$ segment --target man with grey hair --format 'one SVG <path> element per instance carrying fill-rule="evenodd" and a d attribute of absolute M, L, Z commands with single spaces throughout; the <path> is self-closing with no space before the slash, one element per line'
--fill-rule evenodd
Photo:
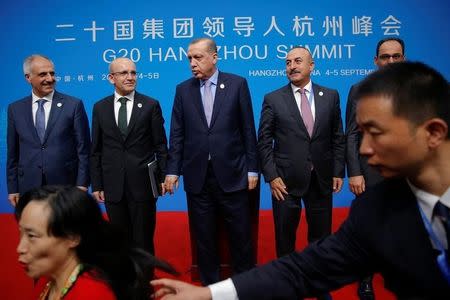
<path fill-rule="evenodd" d="M 50 59 L 42 55 L 31 55 L 25 59 L 23 66 L 25 78 L 32 86 L 32 94 L 9 105 L 7 123 L 7 174 L 8 200 L 14 207 L 22 193 L 32 188 L 48 184 L 60 184 L 75 185 L 86 191 L 89 185 L 89 158 L 90 138 L 88 121 L 82 100 L 55 91 L 54 87 L 56 83 L 54 65 Z"/>
<path fill-rule="evenodd" d="M 188 205 L 190 227 L 195 237 L 200 278 L 203 284 L 210 284 L 220 280 L 216 222 L 221 213 L 224 219 L 230 240 L 230 249 L 234 272 L 238 273 L 252 268 L 256 262 L 252 248 L 249 200 L 248 191 L 257 188 L 258 172 L 256 148 L 256 135 L 250 93 L 247 82 L 243 77 L 219 71 L 216 65 L 218 59 L 216 43 L 210 38 L 202 38 L 191 41 L 187 54 L 193 77 L 177 85 L 172 112 L 169 155 L 165 184 L 168 192 L 173 193 L 178 183 L 179 175 L 183 176 Z"/>

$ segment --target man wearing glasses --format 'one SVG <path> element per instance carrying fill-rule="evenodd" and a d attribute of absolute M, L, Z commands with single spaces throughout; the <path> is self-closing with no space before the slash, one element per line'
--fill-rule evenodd
<path fill-rule="evenodd" d="M 114 94 L 106 97 L 96 103 L 93 110 L 92 128 L 91 172 L 93 194 L 97 201 L 105 204 L 107 214 L 111 222 L 121 227 L 135 244 L 153 254 L 154 252 L 153 237 L 155 228 L 156 200 L 153 195 L 147 165 L 156 157 L 158 164 L 159 179 L 163 180 L 167 154 L 167 144 L 161 108 L 158 101 L 154 99 L 136 92 L 136 81 L 138 76 L 135 65 L 129 58 L 117 58 L 110 64 L 108 79 L 115 88 Z M 164 194 L 164 188 L 161 183 L 162 190 Z"/>
<path fill-rule="evenodd" d="M 346 161 L 349 180 L 349 189 L 357 196 L 361 195 L 366 189 L 366 187 L 371 187 L 382 180 L 382 176 L 373 168 L 369 167 L 366 157 L 360 156 L 359 149 L 361 142 L 361 134 L 356 123 L 356 101 L 355 94 L 359 85 L 360 84 L 356 84 L 351 87 L 348 97 L 346 112 Z M 374 59 L 375 65 L 379 68 L 391 63 L 400 62 L 405 60 L 404 51 L 404 42 L 399 38 L 386 38 L 378 42 Z M 359 298 L 362 300 L 374 300 L 375 298 L 372 286 L 372 276 L 369 276 L 360 281 L 358 291 Z"/>

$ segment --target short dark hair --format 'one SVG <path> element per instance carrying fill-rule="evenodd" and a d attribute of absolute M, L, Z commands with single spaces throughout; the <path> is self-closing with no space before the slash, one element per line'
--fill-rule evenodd
<path fill-rule="evenodd" d="M 208 46 L 208 49 L 210 53 L 217 53 L 217 47 L 216 43 L 213 39 L 205 37 L 201 37 L 203 38 L 198 38 L 191 41 L 189 44 L 190 45 L 196 44 L 200 42 L 206 42 Z"/>
<path fill-rule="evenodd" d="M 449 110 L 450 96 L 450 87 L 448 82 L 442 74 L 430 67 L 420 62 L 401 62 L 387 65 L 372 73 L 361 82 L 356 92 L 356 99 L 359 99 L 370 96 L 383 96 L 391 99 L 393 108 L 393 114 L 405 118 L 415 125 L 419 125 L 431 118 L 440 118 L 450 125 L 450 114 Z M 450 138 L 450 130 L 447 137 Z"/>
<path fill-rule="evenodd" d="M 73 236 L 81 238 L 76 250 L 77 257 L 85 266 L 86 271 L 91 269 L 95 270 L 94 274 L 109 284 L 118 300 L 127 299 L 149 299 L 152 292 L 149 282 L 152 278 L 153 268 L 161 269 L 169 273 L 176 274 L 175 270 L 168 264 L 157 259 L 143 250 L 134 247 L 128 242 L 128 238 L 118 229 L 104 219 L 99 206 L 92 196 L 76 187 L 68 186 L 46 186 L 32 189 L 22 195 L 15 208 L 16 219 L 20 220 L 24 208 L 32 201 L 43 202 L 47 203 L 50 210 L 47 230 L 50 235 L 62 238 Z"/>
<path fill-rule="evenodd" d="M 402 53 L 400 54 L 404 55 L 405 53 L 405 45 L 404 41 L 400 38 L 394 37 L 390 37 L 380 40 L 377 44 L 376 51 L 376 55 L 378 58 L 379 50 L 380 48 L 383 43 L 390 41 L 394 41 L 398 42 L 401 46 L 402 50 Z"/>

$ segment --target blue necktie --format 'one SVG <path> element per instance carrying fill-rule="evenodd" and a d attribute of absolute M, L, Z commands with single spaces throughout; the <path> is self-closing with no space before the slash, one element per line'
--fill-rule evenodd
<path fill-rule="evenodd" d="M 448 208 L 439 201 L 435 204 L 434 211 L 434 215 L 439 218 L 442 223 L 443 224 L 446 231 L 447 243 L 450 249 L 450 209 Z"/>
<path fill-rule="evenodd" d="M 210 126 L 211 118 L 212 118 L 213 106 L 213 97 L 211 89 L 211 86 L 212 82 L 208 80 L 204 82 L 203 100 L 204 110 L 207 121 L 208 126 Z"/>
<path fill-rule="evenodd" d="M 45 130 L 45 116 L 44 103 L 48 101 L 44 99 L 39 99 L 38 101 L 37 99 L 38 107 L 38 108 L 36 112 L 35 123 L 36 130 L 42 144 L 44 142 Z"/>

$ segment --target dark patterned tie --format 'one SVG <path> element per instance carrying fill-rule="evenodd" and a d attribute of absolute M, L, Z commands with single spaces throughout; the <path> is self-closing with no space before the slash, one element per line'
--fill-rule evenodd
<path fill-rule="evenodd" d="M 35 124 L 36 130 L 42 144 L 44 142 L 45 130 L 45 114 L 44 103 L 48 101 L 44 99 L 39 99 L 38 101 L 37 99 L 38 107 L 38 108 L 36 112 L 35 120 Z"/>
<path fill-rule="evenodd" d="M 314 121 L 310 104 L 307 97 L 304 89 L 303 89 L 296 90 L 299 92 L 301 96 L 301 112 L 303 120 L 304 123 L 310 136 L 312 136 L 313 129 L 314 125 Z"/>
<path fill-rule="evenodd" d="M 434 211 L 434 215 L 439 218 L 444 226 L 445 230 L 446 230 L 447 244 L 450 245 L 450 209 L 448 208 L 443 204 L 439 201 L 435 204 Z"/>
<path fill-rule="evenodd" d="M 129 100 L 125 97 L 122 97 L 117 100 L 121 103 L 118 114 L 118 126 L 123 136 L 125 137 L 127 133 L 127 109 L 126 102 Z"/>

